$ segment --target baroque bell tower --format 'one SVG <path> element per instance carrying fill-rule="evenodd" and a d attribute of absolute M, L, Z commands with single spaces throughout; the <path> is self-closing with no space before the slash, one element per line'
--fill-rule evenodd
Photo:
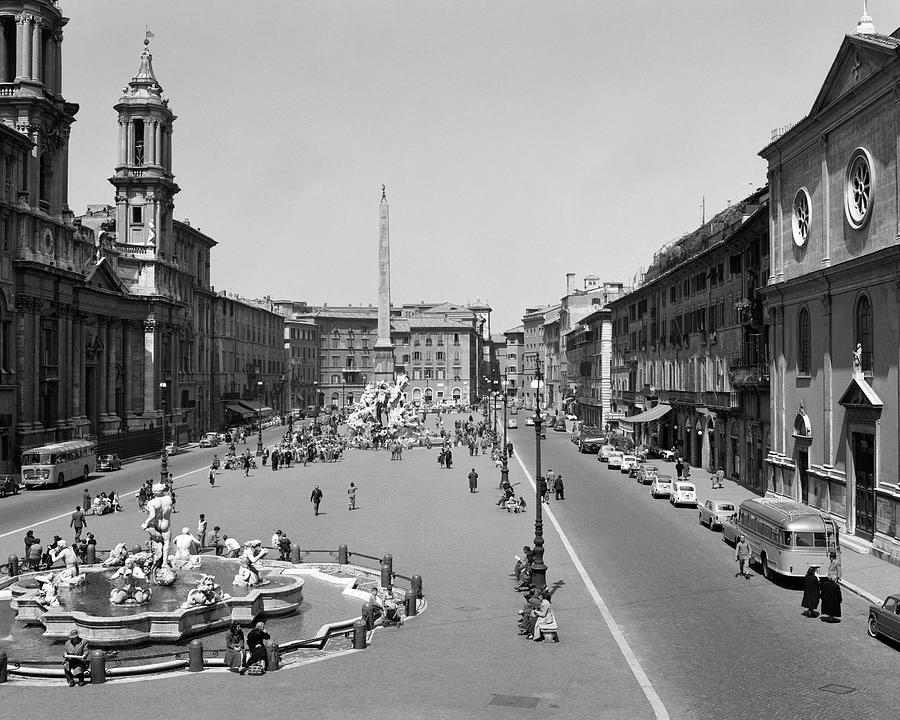
<path fill-rule="evenodd" d="M 172 218 L 175 194 L 180 191 L 172 172 L 172 130 L 175 117 L 154 73 L 149 45 L 152 34 L 148 30 L 137 73 L 123 89 L 123 95 L 114 107 L 118 115 L 119 136 L 117 165 L 110 181 L 115 188 L 117 248 L 120 254 L 118 264 L 120 276 L 133 294 L 154 296 L 167 295 L 168 275 L 166 269 L 177 265 L 173 247 Z"/>

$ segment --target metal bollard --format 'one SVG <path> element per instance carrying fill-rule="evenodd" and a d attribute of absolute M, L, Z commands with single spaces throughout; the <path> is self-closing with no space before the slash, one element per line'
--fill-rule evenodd
<path fill-rule="evenodd" d="M 290 550 L 290 559 L 293 564 L 298 564 L 301 562 L 300 557 L 300 548 L 296 543 L 292 543 Z"/>
<path fill-rule="evenodd" d="M 411 578 L 411 591 L 417 599 L 421 599 L 423 597 L 422 588 L 422 580 L 421 576 L 417 575 L 413 575 Z"/>
<path fill-rule="evenodd" d="M 363 605 L 361 618 L 365 623 L 367 631 L 371 631 L 374 627 L 375 618 L 374 605 L 370 602 L 368 602 Z"/>
<path fill-rule="evenodd" d="M 203 645 L 201 641 L 196 639 L 189 642 L 189 661 L 188 670 L 191 672 L 201 672 L 204 668 Z"/>
<path fill-rule="evenodd" d="M 340 545 L 338 549 L 338 563 L 344 565 L 348 564 L 348 554 L 349 556 L 347 545 Z"/>
<path fill-rule="evenodd" d="M 8 568 L 10 577 L 15 577 L 19 575 L 19 558 L 15 554 L 8 556 Z"/>
<path fill-rule="evenodd" d="M 92 565 L 97 563 L 96 554 L 96 544 L 88 544 L 86 551 L 85 564 Z"/>
<path fill-rule="evenodd" d="M 388 589 L 392 588 L 392 555 L 388 554 L 383 556 L 381 564 L 381 586 Z"/>
<path fill-rule="evenodd" d="M 91 684 L 101 684 L 106 682 L 106 653 L 101 649 L 95 649 L 89 654 L 90 674 L 90 680 Z"/>
<path fill-rule="evenodd" d="M 362 619 L 358 619 L 353 626 L 353 649 L 364 649 L 367 647 L 366 640 L 366 631 L 367 633 L 366 622 Z"/>
<path fill-rule="evenodd" d="M 7 654 L 5 651 L 0 651 L 0 683 L 4 683 L 7 682 L 7 667 L 8 663 Z"/>
<path fill-rule="evenodd" d="M 411 617 L 417 615 L 417 597 L 415 592 L 412 590 L 406 595 L 406 613 L 407 617 Z"/>

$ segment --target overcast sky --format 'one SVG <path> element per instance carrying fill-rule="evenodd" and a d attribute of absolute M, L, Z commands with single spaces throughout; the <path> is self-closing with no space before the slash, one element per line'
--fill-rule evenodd
<path fill-rule="evenodd" d="M 559 301 L 568 271 L 627 283 L 660 246 L 699 225 L 701 196 L 706 195 L 707 217 L 765 182 L 765 165 L 756 153 L 770 141 L 772 130 L 807 114 L 845 34 L 855 30 L 863 0 L 616 0 L 489 2 L 277 0 L 263 4 L 233 0 L 60 0 L 69 20 L 64 43 L 64 95 L 81 106 L 71 137 L 69 205 L 80 215 L 88 203 L 113 202 L 112 174 L 118 148 L 114 106 L 139 64 L 145 24 L 156 34 L 151 47 L 156 74 L 176 114 L 173 169 L 181 189 L 174 212 L 219 241 L 212 258 L 213 285 L 248 296 L 301 299 L 316 304 L 376 303 L 379 186 L 385 182 L 391 207 L 393 302 L 488 300 L 494 309 L 494 332 L 519 324 L 524 306 Z M 900 24 L 900 4 L 869 0 L 876 31 L 890 35 Z"/>

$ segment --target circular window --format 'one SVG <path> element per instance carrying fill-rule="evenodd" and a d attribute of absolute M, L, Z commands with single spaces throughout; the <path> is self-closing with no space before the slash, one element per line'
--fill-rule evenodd
<path fill-rule="evenodd" d="M 869 154 L 864 148 L 858 148 L 853 154 L 848 165 L 845 192 L 845 209 L 848 222 L 855 229 L 861 229 L 868 221 L 874 197 L 873 192 L 875 179 L 873 169 L 873 164 Z"/>
<path fill-rule="evenodd" d="M 794 198 L 792 222 L 793 240 L 797 247 L 803 247 L 807 242 L 809 235 L 810 213 L 810 197 L 806 188 L 800 188 Z"/>

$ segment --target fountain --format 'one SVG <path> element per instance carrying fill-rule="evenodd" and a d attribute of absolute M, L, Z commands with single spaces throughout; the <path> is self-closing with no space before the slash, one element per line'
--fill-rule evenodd
<path fill-rule="evenodd" d="M 172 506 L 164 485 L 155 485 L 153 499 L 148 502 L 148 518 L 141 526 L 150 536 L 152 551 L 127 554 L 121 543 L 112 563 L 84 568 L 70 562 L 64 547 L 56 556 L 67 561 L 66 569 L 57 574 L 24 576 L 10 586 L 17 622 L 43 625 L 45 638 L 52 641 L 65 640 L 73 628 L 94 647 L 122 647 L 150 642 L 176 643 L 187 637 L 227 626 L 234 621 L 246 626 L 265 616 L 286 615 L 294 612 L 303 601 L 303 579 L 283 572 L 290 567 L 288 563 L 274 562 L 260 567 L 266 552 L 259 541 L 248 542 L 241 560 L 210 556 L 186 555 L 182 535 L 175 539 L 180 570 L 177 574 L 168 552 L 171 542 L 170 522 Z M 222 586 L 235 584 L 232 594 L 223 593 Z M 244 583 L 235 583 L 237 576 L 243 576 Z"/>

